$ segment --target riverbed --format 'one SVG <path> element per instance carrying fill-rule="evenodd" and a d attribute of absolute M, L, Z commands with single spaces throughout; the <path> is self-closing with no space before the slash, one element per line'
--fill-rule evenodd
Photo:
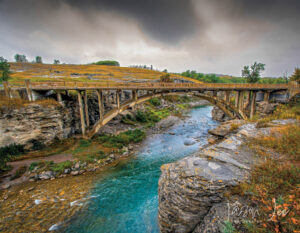
<path fill-rule="evenodd" d="M 208 130 L 217 126 L 217 122 L 212 120 L 211 116 L 212 106 L 202 106 L 191 110 L 188 117 L 165 132 L 160 134 L 155 134 L 147 138 L 143 144 L 140 151 L 134 157 L 129 160 L 123 161 L 112 168 L 103 173 L 99 179 L 95 180 L 88 196 L 83 204 L 84 208 L 77 212 L 69 222 L 66 227 L 59 229 L 63 232 L 89 233 L 112 232 L 159 232 L 157 217 L 158 211 L 158 181 L 160 174 L 160 166 L 164 164 L 172 162 L 196 152 L 202 146 L 207 143 L 207 138 Z"/>

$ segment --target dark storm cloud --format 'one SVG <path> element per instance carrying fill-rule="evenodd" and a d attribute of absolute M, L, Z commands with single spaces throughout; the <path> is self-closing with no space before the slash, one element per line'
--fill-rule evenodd
<path fill-rule="evenodd" d="M 125 65 L 145 63 L 175 71 L 181 71 L 185 69 L 193 69 L 203 72 L 229 73 L 238 75 L 241 66 L 256 61 L 267 63 L 267 72 L 272 75 L 280 75 L 283 69 L 291 69 L 300 63 L 299 57 L 300 49 L 300 0 L 0 0 L 0 56 L 12 57 L 14 53 L 26 53 L 30 58 L 41 54 L 45 60 L 60 57 L 67 62 L 82 63 L 90 62 L 99 59 L 108 59 L 115 58 Z"/>
<path fill-rule="evenodd" d="M 189 35 L 195 31 L 196 26 L 196 22 L 192 4 L 190 0 L 123 0 L 119 1 L 113 0 L 88 0 L 84 1 L 80 0 L 64 0 L 72 6 L 84 11 L 112 11 L 132 18 L 142 25 L 143 29 L 156 39 L 171 43 L 176 42 L 187 35 Z"/>

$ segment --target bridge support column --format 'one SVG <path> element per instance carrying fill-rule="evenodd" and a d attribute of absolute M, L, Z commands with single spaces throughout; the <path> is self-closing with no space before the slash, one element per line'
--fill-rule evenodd
<path fill-rule="evenodd" d="M 27 96 L 29 101 L 32 101 L 33 99 L 31 87 L 30 80 L 26 79 L 28 80 L 25 80 L 25 84 Z"/>
<path fill-rule="evenodd" d="M 8 82 L 7 81 L 3 81 L 3 84 L 6 97 L 10 98 L 11 96 L 10 89 L 8 85 Z"/>
<path fill-rule="evenodd" d="M 88 100 L 87 91 L 84 91 L 84 105 L 85 113 L 86 125 L 88 128 L 90 124 L 89 123 L 89 117 L 88 104 Z"/>
<path fill-rule="evenodd" d="M 256 92 L 254 91 L 252 91 L 251 101 L 250 114 L 250 119 L 254 117 L 256 109 Z"/>
<path fill-rule="evenodd" d="M 239 104 L 238 108 L 239 110 L 243 110 L 244 102 L 244 93 L 245 92 L 241 91 L 239 93 Z"/>
<path fill-rule="evenodd" d="M 58 91 L 57 94 L 57 100 L 59 103 L 59 104 L 63 105 L 62 96 L 60 91 Z"/>
<path fill-rule="evenodd" d="M 86 133 L 85 123 L 84 116 L 83 104 L 81 92 L 79 91 L 77 91 L 78 95 L 78 100 L 79 106 L 80 116 L 81 124 L 82 134 L 85 135 Z"/>
<path fill-rule="evenodd" d="M 212 91 L 212 95 L 213 97 L 217 97 L 217 93 L 219 92 L 216 91 Z"/>
<path fill-rule="evenodd" d="M 264 101 L 269 102 L 270 94 L 270 92 L 264 92 Z"/>
<path fill-rule="evenodd" d="M 230 96 L 231 92 L 229 91 L 225 91 L 225 101 L 226 103 L 230 103 Z"/>
<path fill-rule="evenodd" d="M 103 95 L 101 90 L 96 90 L 98 99 L 99 116 L 100 120 L 103 119 L 104 110 L 103 99 Z"/>
<path fill-rule="evenodd" d="M 244 106 L 244 108 L 247 108 L 250 102 L 251 92 L 249 91 L 247 91 L 246 96 L 246 100 Z"/>
<path fill-rule="evenodd" d="M 240 97 L 240 91 L 238 91 L 236 92 L 235 103 L 235 107 L 238 108 L 239 107 Z"/>
<path fill-rule="evenodd" d="M 116 100 L 117 108 L 120 109 L 120 92 L 118 89 L 116 92 Z"/>

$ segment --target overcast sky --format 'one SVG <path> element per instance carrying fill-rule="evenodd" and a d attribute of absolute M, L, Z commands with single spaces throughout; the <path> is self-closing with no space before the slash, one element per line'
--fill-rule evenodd
<path fill-rule="evenodd" d="M 292 73 L 294 68 L 300 65 L 300 0 L 118 0 L 0 0 L 0 55 L 12 61 L 15 53 L 25 54 L 32 61 L 36 55 L 42 55 L 44 62 L 52 63 L 55 58 L 66 63 L 90 63 L 98 60 L 111 59 L 118 60 L 122 66 L 128 66 L 134 64 L 151 64 L 155 67 L 161 69 L 167 68 L 171 72 L 181 72 L 188 69 L 206 73 L 240 75 L 242 67 L 257 61 L 267 64 L 263 76 L 280 76 L 285 72 Z"/>

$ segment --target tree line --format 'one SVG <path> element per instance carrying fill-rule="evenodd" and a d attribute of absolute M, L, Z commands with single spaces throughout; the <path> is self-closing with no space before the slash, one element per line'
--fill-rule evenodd
<path fill-rule="evenodd" d="M 242 72 L 242 76 L 240 77 L 222 76 L 214 74 L 209 74 L 199 73 L 193 70 L 192 71 L 188 70 L 184 72 L 183 71 L 180 75 L 198 80 L 207 83 L 253 83 L 274 84 L 282 84 L 287 83 L 290 81 L 296 81 L 300 84 L 300 70 L 299 68 L 295 68 L 295 70 L 292 76 L 288 77 L 285 74 L 283 77 L 275 78 L 261 77 L 261 73 L 265 70 L 265 64 L 254 62 L 254 64 L 249 67 L 250 66 L 244 66 Z"/>

